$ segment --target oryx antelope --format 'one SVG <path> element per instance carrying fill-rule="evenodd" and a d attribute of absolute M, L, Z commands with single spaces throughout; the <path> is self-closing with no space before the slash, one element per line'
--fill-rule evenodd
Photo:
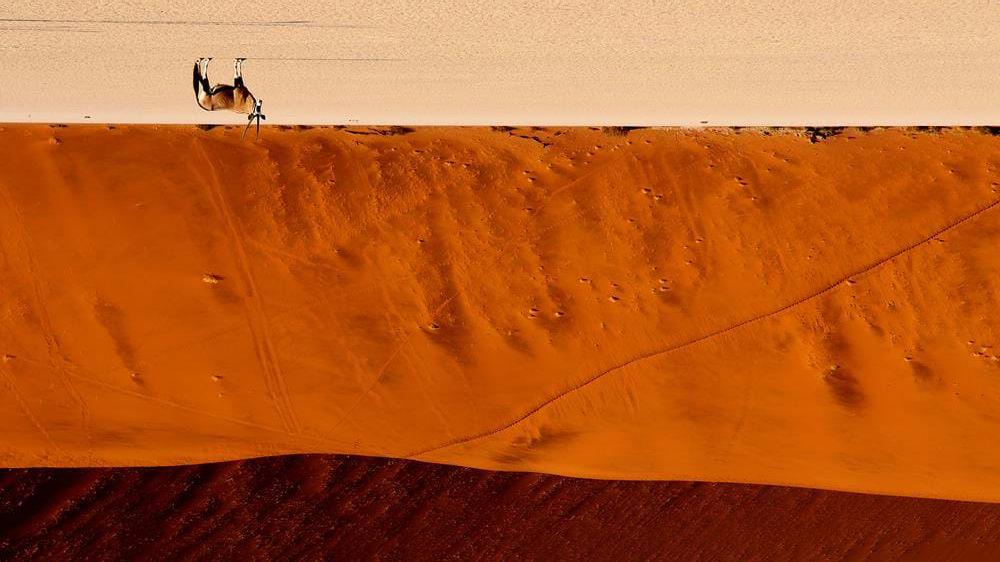
<path fill-rule="evenodd" d="M 262 100 L 257 99 L 244 84 L 242 73 L 242 64 L 245 59 L 241 58 L 235 59 L 234 68 L 234 85 L 222 84 L 211 86 L 208 80 L 208 65 L 212 58 L 201 58 L 195 62 L 193 74 L 193 84 L 198 105 L 206 111 L 229 110 L 238 113 L 248 114 L 248 123 L 243 133 L 244 136 L 255 118 L 257 119 L 257 134 L 259 138 L 260 120 L 267 118 L 261 113 Z"/>

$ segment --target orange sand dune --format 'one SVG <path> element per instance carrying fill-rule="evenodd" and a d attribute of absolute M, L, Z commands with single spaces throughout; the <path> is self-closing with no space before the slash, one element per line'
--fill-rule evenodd
<path fill-rule="evenodd" d="M 996 316 L 1000 283 L 1000 138 L 978 132 L 848 131 L 823 139 L 800 133 L 639 130 L 623 135 L 583 129 L 266 130 L 260 143 L 240 143 L 237 129 L 5 126 L 0 134 L 0 418 L 0 464 L 7 466 L 131 465 L 172 464 L 294 452 L 344 452 L 601 478 L 684 479 L 771 483 L 926 496 L 1000 501 L 1000 319 Z"/>

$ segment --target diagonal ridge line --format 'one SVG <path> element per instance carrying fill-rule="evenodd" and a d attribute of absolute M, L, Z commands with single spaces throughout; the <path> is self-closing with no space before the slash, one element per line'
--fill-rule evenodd
<path fill-rule="evenodd" d="M 493 429 L 462 438 L 456 439 L 412 453 L 404 457 L 408 459 L 421 456 L 442 449 L 488 437 L 502 432 L 519 424 L 544 408 L 566 396 L 586 387 L 607 375 L 639 362 L 686 348 L 739 329 L 746 326 L 781 314 L 804 303 L 828 293 L 847 280 L 870 272 L 923 245 L 946 232 L 955 228 L 1000 205 L 1000 197 L 958 218 L 924 237 L 904 246 L 886 256 L 879 258 L 812 292 L 771 311 L 751 317 L 731 325 L 668 347 L 643 353 L 595 374 L 588 378 L 552 396 L 537 404 L 511 421 Z"/>

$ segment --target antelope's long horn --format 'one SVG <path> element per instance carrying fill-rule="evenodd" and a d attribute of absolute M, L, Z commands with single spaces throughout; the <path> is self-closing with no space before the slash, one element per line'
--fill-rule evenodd
<path fill-rule="evenodd" d="M 241 136 L 241 140 L 244 140 L 247 132 L 252 123 L 252 120 L 248 120 L 248 122 Z"/>

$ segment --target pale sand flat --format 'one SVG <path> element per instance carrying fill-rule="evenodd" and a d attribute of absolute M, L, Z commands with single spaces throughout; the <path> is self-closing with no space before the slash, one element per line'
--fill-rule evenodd
<path fill-rule="evenodd" d="M 1000 1 L 982 0 L 948 4 L 933 0 L 881 2 L 600 2 L 570 0 L 525 4 L 407 0 L 380 2 L 297 3 L 286 0 L 242 3 L 241 9 L 220 13 L 191 0 L 124 9 L 97 0 L 9 3 L 0 12 L 0 121 L 75 122 L 243 123 L 241 116 L 204 112 L 195 105 L 190 80 L 191 64 L 199 56 L 213 56 L 214 81 L 232 81 L 231 57 L 247 57 L 246 82 L 263 101 L 269 124 L 592 124 L 711 125 L 982 124 L 1000 123 L 1000 40 Z"/>

